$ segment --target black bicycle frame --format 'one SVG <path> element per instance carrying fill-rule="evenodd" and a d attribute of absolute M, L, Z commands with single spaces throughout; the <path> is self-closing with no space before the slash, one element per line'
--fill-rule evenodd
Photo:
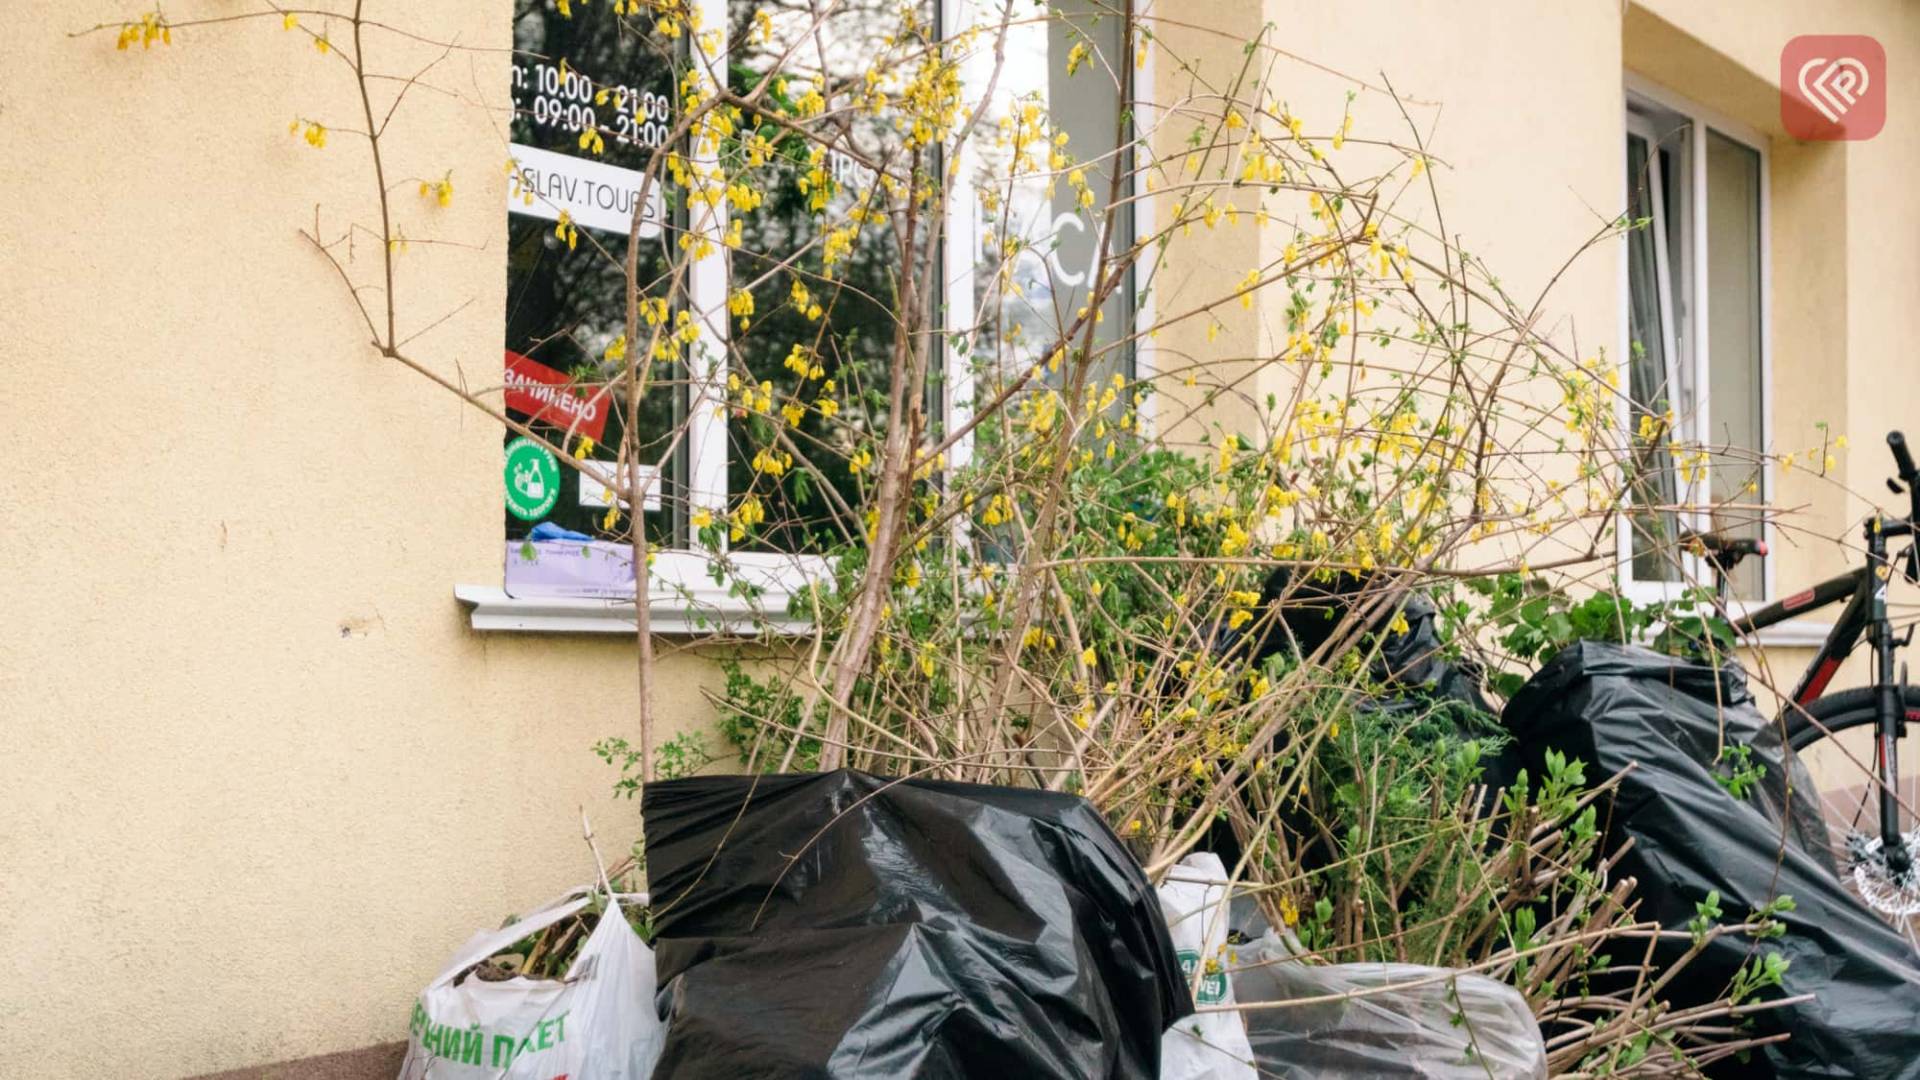
<path fill-rule="evenodd" d="M 1875 654 L 1876 721 L 1875 770 L 1878 786 L 1882 849 L 1890 869 L 1902 874 L 1912 861 L 1899 828 L 1897 789 L 1897 740 L 1903 732 L 1906 717 L 1894 666 L 1897 643 L 1887 611 L 1886 591 L 1893 570 L 1886 551 L 1889 538 L 1914 534 L 1910 521 L 1886 521 L 1876 516 L 1865 524 L 1868 564 L 1731 621 L 1736 633 L 1743 636 L 1846 599 L 1848 603 L 1791 695 L 1792 706 L 1804 708 L 1823 694 L 1836 672 L 1865 634 Z"/>
<path fill-rule="evenodd" d="M 1804 707 L 1822 695 L 1843 662 L 1855 649 L 1869 626 L 1870 590 L 1865 587 L 1869 574 L 1866 567 L 1860 567 L 1753 611 L 1730 623 L 1737 634 L 1744 637 L 1812 611 L 1827 607 L 1844 599 L 1849 601 L 1790 697 L 1793 702 Z"/>

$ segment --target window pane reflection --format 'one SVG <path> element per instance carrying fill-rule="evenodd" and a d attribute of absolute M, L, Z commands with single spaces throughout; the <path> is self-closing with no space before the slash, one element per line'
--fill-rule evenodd
<path fill-rule="evenodd" d="M 671 124 L 673 73 L 644 17 L 564 18 L 547 3 L 517 0 L 514 27 L 512 150 L 520 173 L 510 185 L 506 338 L 509 414 L 534 421 L 555 439 L 579 419 L 569 451 L 579 447 L 581 433 L 595 436 L 591 458 L 612 463 L 625 433 L 619 388 L 606 385 L 619 366 L 604 359 L 607 349 L 625 330 L 627 229 L 641 170 Z M 668 455 L 669 437 L 683 408 L 684 378 L 679 364 L 653 364 L 655 382 L 639 410 L 640 463 L 663 469 L 654 497 L 664 509 L 645 514 L 650 538 L 669 543 L 682 470 Z M 562 465 L 559 498 L 542 520 L 596 537 L 624 535 L 629 525 L 622 514 L 609 519 L 606 487 Z M 666 296 L 667 244 L 674 234 L 669 198 L 658 197 L 656 224 L 642 232 L 638 279 L 647 293 Z M 536 523 L 505 514 L 507 538 L 521 540 Z M 572 243 L 556 234 L 556 218 L 563 207 L 577 224 Z M 581 133 L 599 130 L 605 146 L 598 155 L 578 146 Z"/>

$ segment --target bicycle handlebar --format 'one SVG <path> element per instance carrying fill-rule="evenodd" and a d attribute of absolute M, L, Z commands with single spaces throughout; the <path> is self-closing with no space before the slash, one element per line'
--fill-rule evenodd
<path fill-rule="evenodd" d="M 1901 431 L 1893 430 L 1888 433 L 1886 439 L 1898 469 L 1900 479 L 1904 482 L 1910 479 L 1918 470 Z"/>
<path fill-rule="evenodd" d="M 1681 538 L 1684 543 L 1697 546 L 1710 556 L 1731 556 L 1736 560 L 1749 556 L 1766 556 L 1769 552 L 1764 540 L 1751 537 L 1739 537 L 1710 532 L 1698 532 L 1682 529 Z"/>
<path fill-rule="evenodd" d="M 1902 432 L 1894 429 L 1886 437 L 1889 449 L 1894 458 L 1900 483 L 1905 486 L 1910 498 L 1910 520 L 1920 521 L 1920 469 L 1916 465 Z"/>

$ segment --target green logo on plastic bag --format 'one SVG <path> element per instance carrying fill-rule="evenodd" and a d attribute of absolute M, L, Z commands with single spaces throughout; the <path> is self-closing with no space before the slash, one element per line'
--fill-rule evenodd
<path fill-rule="evenodd" d="M 554 507 L 559 495 L 560 477 L 557 459 L 551 452 L 529 438 L 522 437 L 508 444 L 506 449 L 505 472 L 506 505 L 509 512 L 521 520 L 534 521 L 542 518 Z"/>
<path fill-rule="evenodd" d="M 1208 965 L 1208 969 L 1196 988 L 1194 1001 L 1198 1005 L 1211 1005 L 1223 1003 L 1227 990 L 1226 973 L 1218 963 Z M 1183 975 L 1189 985 L 1193 985 L 1193 976 L 1201 961 L 1198 952 L 1182 949 L 1177 952 Z"/>

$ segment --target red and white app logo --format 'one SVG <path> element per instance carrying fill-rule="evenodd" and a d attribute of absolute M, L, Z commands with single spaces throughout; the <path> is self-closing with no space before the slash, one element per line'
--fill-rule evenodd
<path fill-rule="evenodd" d="M 1877 135 L 1885 125 L 1887 102 L 1885 50 L 1877 40 L 1867 35 L 1802 35 L 1791 40 L 1782 51 L 1780 73 L 1782 123 L 1790 135 L 1801 140 L 1865 140 Z"/>

